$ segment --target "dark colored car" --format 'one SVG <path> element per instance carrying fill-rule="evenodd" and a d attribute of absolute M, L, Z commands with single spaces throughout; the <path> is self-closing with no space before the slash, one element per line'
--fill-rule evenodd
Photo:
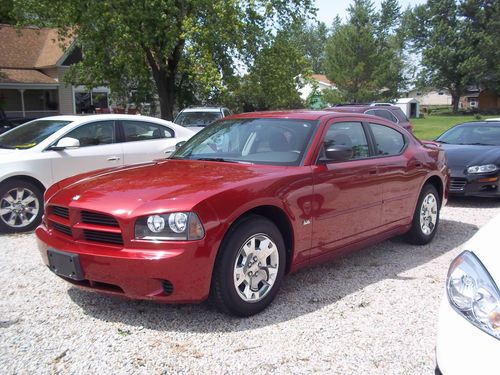
<path fill-rule="evenodd" d="M 469 196 L 500 197 L 499 183 L 500 153 L 500 121 L 475 121 L 456 125 L 439 136 L 436 140 L 446 152 L 451 177 L 450 184 L 450 194 Z"/>
<path fill-rule="evenodd" d="M 22 118 L 7 118 L 4 111 L 0 108 L 0 134 L 1 134 L 11 129 L 28 121 L 30 121 L 30 119 Z"/>
<path fill-rule="evenodd" d="M 400 107 L 392 105 L 386 104 L 379 104 L 376 103 L 372 104 L 360 104 L 340 105 L 326 109 L 329 111 L 344 112 L 351 112 L 362 113 L 372 115 L 386 119 L 402 127 L 411 133 L 413 132 L 413 126 L 405 114 Z"/>
<path fill-rule="evenodd" d="M 402 233 L 413 243 L 424 244 L 433 239 L 439 222 L 439 210 L 447 199 L 447 170 L 444 153 L 437 145 L 423 144 L 410 134 L 388 121 L 372 116 L 348 113 L 305 111 L 241 114 L 219 121 L 195 135 L 166 160 L 79 175 L 57 183 L 45 192 L 45 216 L 36 233 L 43 262 L 56 274 L 77 286 L 99 292 L 135 298 L 175 303 L 200 302 L 210 297 L 219 308 L 231 314 L 246 316 L 260 312 L 274 299 L 284 275 L 309 265 L 322 262 Z"/>

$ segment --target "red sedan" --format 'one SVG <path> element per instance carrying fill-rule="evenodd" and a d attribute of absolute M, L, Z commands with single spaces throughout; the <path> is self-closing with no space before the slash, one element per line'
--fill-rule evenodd
<path fill-rule="evenodd" d="M 359 114 L 305 111 L 243 114 L 226 118 L 204 129 L 179 148 L 171 158 L 150 163 L 94 172 L 67 179 L 53 185 L 45 194 L 45 216 L 36 233 L 43 262 L 58 276 L 82 288 L 131 298 L 180 303 L 202 301 L 210 297 L 221 310 L 235 315 L 248 316 L 263 310 L 275 297 L 285 274 L 397 235 L 405 235 L 411 243 L 424 244 L 432 240 L 438 227 L 440 207 L 447 201 L 448 172 L 443 152 L 435 144 L 423 144 L 407 131 L 381 118 Z"/>

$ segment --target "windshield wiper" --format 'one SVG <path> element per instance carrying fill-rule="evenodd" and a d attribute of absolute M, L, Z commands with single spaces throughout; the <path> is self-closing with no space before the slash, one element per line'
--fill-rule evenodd
<path fill-rule="evenodd" d="M 221 158 L 219 157 L 203 157 L 201 158 L 195 158 L 194 160 L 208 161 L 225 162 L 229 163 L 248 164 L 254 164 L 250 162 L 249 162 L 234 160 Z"/>

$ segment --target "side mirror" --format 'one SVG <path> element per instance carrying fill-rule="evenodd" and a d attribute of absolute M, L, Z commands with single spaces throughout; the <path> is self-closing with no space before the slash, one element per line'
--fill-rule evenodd
<path fill-rule="evenodd" d="M 179 142 L 175 145 L 175 149 L 177 150 L 187 142 L 185 141 L 181 141 Z"/>
<path fill-rule="evenodd" d="M 343 145 L 336 145 L 334 146 L 330 146 L 325 150 L 326 160 L 324 161 L 346 161 L 352 159 L 353 155 L 353 151 L 352 147 Z"/>
<path fill-rule="evenodd" d="M 77 139 L 69 137 L 65 137 L 61 139 L 60 139 L 55 146 L 51 147 L 52 150 L 62 150 L 70 148 L 76 148 L 80 147 L 80 141 Z"/>

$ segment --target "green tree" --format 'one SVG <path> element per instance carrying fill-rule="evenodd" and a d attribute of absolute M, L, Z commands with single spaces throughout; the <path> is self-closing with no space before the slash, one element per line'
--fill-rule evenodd
<path fill-rule="evenodd" d="M 396 0 L 386 0 L 381 3 L 381 9 L 379 13 L 375 12 L 373 4 L 370 0 L 355 0 L 348 10 L 348 20 L 344 25 L 337 20 L 334 25 L 332 33 L 326 47 L 327 60 L 326 67 L 327 76 L 335 84 L 339 91 L 338 98 L 350 102 L 362 102 L 375 100 L 394 99 L 406 82 L 403 76 L 404 65 L 403 60 L 403 44 L 398 33 L 399 28 L 400 10 Z"/>
<path fill-rule="evenodd" d="M 109 85 L 112 90 L 128 91 L 132 87 L 136 92 L 149 90 L 151 78 L 159 99 L 162 118 L 172 119 L 174 106 L 180 97 L 191 90 L 196 90 L 192 95 L 200 101 L 208 101 L 219 96 L 227 89 L 226 82 L 234 75 L 235 61 L 251 63 L 271 34 L 270 30 L 279 30 L 313 13 L 313 0 L 260 0 L 248 1 L 226 0 L 71 0 L 15 0 L 16 10 L 31 22 L 41 26 L 48 24 L 61 28 L 63 37 L 71 34 L 77 36 L 77 45 L 82 49 L 84 56 L 82 62 L 73 66 L 68 76 L 71 81 L 85 84 L 90 87 L 103 84 Z"/>
<path fill-rule="evenodd" d="M 15 18 L 12 12 L 13 8 L 13 0 L 1 0 L 0 3 L 0 24 L 15 24 L 16 22 Z"/>
<path fill-rule="evenodd" d="M 249 72 L 239 82 L 233 93 L 234 106 L 241 110 L 247 111 L 281 109 L 302 108 L 303 104 L 298 89 L 300 83 L 299 76 L 307 76 L 311 73 L 309 63 L 300 46 L 296 45 L 294 38 L 290 36 L 288 32 L 283 31 L 278 33 L 270 44 L 261 50 Z"/>
<path fill-rule="evenodd" d="M 464 26 L 465 32 L 469 40 L 468 47 L 473 49 L 473 55 L 468 59 L 474 59 L 470 62 L 472 79 L 478 84 L 485 87 L 500 93 L 500 50 L 499 46 L 500 36 L 500 2 L 497 0 L 466 0 L 461 3 L 460 12 L 464 19 Z"/>
<path fill-rule="evenodd" d="M 321 22 L 317 22 L 315 23 L 300 23 L 289 29 L 289 37 L 291 41 L 295 46 L 300 48 L 307 60 L 313 72 L 314 73 L 325 74 L 325 62 L 326 58 L 325 51 L 325 46 L 327 42 L 329 30 L 325 23 Z"/>
<path fill-rule="evenodd" d="M 448 89 L 452 97 L 452 105 L 454 113 L 458 112 L 460 98 L 469 84 L 475 83 L 475 71 L 482 69 L 482 63 L 471 43 L 471 36 L 467 29 L 465 19 L 461 16 L 459 6 L 455 0 L 428 0 L 426 4 L 413 8 L 409 22 L 409 33 L 415 50 L 422 54 L 422 69 L 419 74 L 419 86 L 429 86 Z"/>

